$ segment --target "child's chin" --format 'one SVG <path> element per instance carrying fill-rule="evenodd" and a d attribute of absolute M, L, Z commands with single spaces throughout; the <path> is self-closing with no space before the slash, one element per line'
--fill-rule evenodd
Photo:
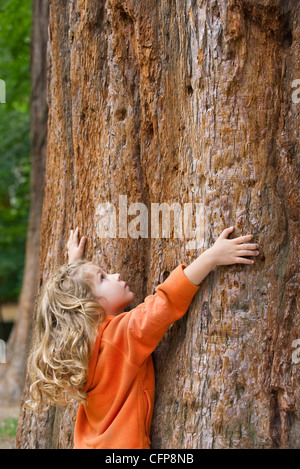
<path fill-rule="evenodd" d="M 127 305 L 125 306 L 128 306 L 133 300 L 135 296 L 133 292 L 129 291 L 131 292 L 128 292 L 128 297 L 127 295 L 128 300 L 127 301 Z"/>

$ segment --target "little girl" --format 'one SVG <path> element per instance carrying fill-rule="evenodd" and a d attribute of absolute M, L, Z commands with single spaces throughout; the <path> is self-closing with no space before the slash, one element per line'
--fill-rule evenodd
<path fill-rule="evenodd" d="M 156 293 L 145 298 L 144 302 L 128 312 L 123 312 L 135 296 L 119 274 L 109 274 L 96 264 L 82 259 L 86 237 L 79 239 L 77 227 L 75 233 L 71 232 L 68 244 L 69 265 L 63 265 L 44 283 L 38 302 L 35 330 L 33 334 L 33 347 L 28 362 L 28 368 L 31 379 L 30 394 L 31 399 L 26 406 L 35 410 L 44 405 L 66 405 L 72 401 L 78 401 L 79 405 L 74 434 L 74 449 L 149 449 L 151 442 L 149 437 L 154 403 L 155 385 L 154 369 L 151 354 L 163 337 L 169 326 L 185 314 L 202 281 L 215 265 L 254 264 L 253 260 L 242 257 L 258 255 L 257 244 L 249 244 L 253 235 L 243 236 L 233 239 L 226 239 L 235 227 L 230 227 L 223 231 L 213 246 L 204 252 L 188 266 L 181 264 L 176 267 L 165 281 L 156 287 Z"/>

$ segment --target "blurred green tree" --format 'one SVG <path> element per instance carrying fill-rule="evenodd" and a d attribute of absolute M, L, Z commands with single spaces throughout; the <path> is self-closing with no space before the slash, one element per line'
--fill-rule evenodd
<path fill-rule="evenodd" d="M 0 302 L 17 300 L 21 289 L 24 269 L 26 238 L 28 222 L 30 199 L 30 113 L 29 109 L 30 97 L 30 39 L 32 8 L 31 0 L 20 2 L 16 0 L 0 0 L 0 79 L 4 80 L 6 87 L 6 103 L 0 103 Z"/>

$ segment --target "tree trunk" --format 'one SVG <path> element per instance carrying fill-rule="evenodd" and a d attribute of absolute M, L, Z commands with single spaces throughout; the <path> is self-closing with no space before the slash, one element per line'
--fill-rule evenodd
<path fill-rule="evenodd" d="M 49 70 L 49 121 L 45 197 L 41 228 L 40 283 L 65 259 L 65 247 L 69 229 L 79 226 L 81 234 L 87 235 L 86 257 L 110 272 L 119 272 L 136 293 L 135 301 L 128 310 L 141 302 L 180 263 L 188 264 L 205 249 L 211 246 L 224 228 L 232 225 L 236 227 L 232 237 L 252 233 L 262 252 L 253 266 L 241 264 L 214 268 L 203 282 L 186 315 L 169 329 L 154 354 L 156 377 L 156 397 L 151 436 L 153 448 L 299 448 L 300 399 L 299 384 L 300 365 L 292 361 L 293 341 L 300 338 L 299 317 L 299 161 L 296 150 L 299 125 L 299 106 L 293 98 L 293 81 L 300 76 L 297 54 L 299 46 L 299 2 L 276 0 L 210 0 L 178 2 L 166 0 L 108 0 L 104 2 L 50 0 Z M 40 417 L 22 412 L 16 447 L 71 448 L 76 408 L 51 410 Z M 200 203 L 204 209 L 201 220 L 202 244 L 200 249 L 190 250 L 187 238 L 151 238 L 151 203 L 171 203 Z M 119 213 L 127 216 L 128 229 L 132 219 L 120 205 L 120 195 L 127 196 L 127 205 L 141 201 L 148 209 L 148 236 L 102 238 L 101 204 L 111 202 Z"/>
<path fill-rule="evenodd" d="M 40 228 L 44 191 L 44 183 L 46 159 L 47 128 L 48 108 L 46 101 L 46 80 L 47 74 L 46 63 L 47 34 L 49 9 L 47 0 L 35 0 L 34 5 L 31 37 L 31 96 L 30 103 L 31 125 L 31 189 L 30 196 L 31 200 L 27 235 L 23 281 L 16 316 L 16 320 L 7 345 L 6 365 L 0 365 L 0 397 L 2 403 L 8 400 L 19 401 L 23 393 L 25 374 L 25 358 L 29 343 L 35 299 L 37 293 L 39 260 L 40 236 Z"/>

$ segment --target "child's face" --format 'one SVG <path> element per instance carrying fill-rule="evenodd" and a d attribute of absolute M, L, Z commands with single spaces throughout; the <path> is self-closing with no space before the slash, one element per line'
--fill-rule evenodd
<path fill-rule="evenodd" d="M 127 285 L 125 281 L 120 280 L 120 274 L 108 274 L 97 265 L 90 265 L 90 271 L 93 276 L 95 288 L 94 289 L 94 293 L 102 306 L 104 307 L 106 315 L 117 315 L 124 312 L 125 307 L 134 299 L 134 294 Z"/>

